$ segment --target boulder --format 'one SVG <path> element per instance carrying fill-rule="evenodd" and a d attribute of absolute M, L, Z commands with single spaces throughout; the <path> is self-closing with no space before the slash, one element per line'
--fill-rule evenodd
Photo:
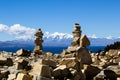
<path fill-rule="evenodd" d="M 13 60 L 11 58 L 7 58 L 6 66 L 13 66 Z"/>
<path fill-rule="evenodd" d="M 86 47 L 90 45 L 90 42 L 86 35 L 83 35 L 80 39 L 80 47 Z"/>
<path fill-rule="evenodd" d="M 120 66 L 116 65 L 110 65 L 112 66 L 108 66 L 107 69 L 114 71 L 117 75 L 117 77 L 120 77 Z"/>
<path fill-rule="evenodd" d="M 71 74 L 70 79 L 71 80 L 86 80 L 85 75 L 80 71 L 78 71 L 72 68 L 69 69 L 69 70 Z"/>
<path fill-rule="evenodd" d="M 57 64 L 55 61 L 48 59 L 41 59 L 37 61 L 42 65 L 49 65 L 51 67 L 55 68 Z"/>
<path fill-rule="evenodd" d="M 7 58 L 0 56 L 0 65 L 3 66 L 6 64 L 7 60 Z"/>
<path fill-rule="evenodd" d="M 60 80 L 64 79 L 64 77 L 67 77 L 69 73 L 69 70 L 66 65 L 60 65 L 60 66 L 54 69 L 52 73 L 52 75 L 55 79 L 59 79 Z"/>
<path fill-rule="evenodd" d="M 16 74 L 11 74 L 8 76 L 8 80 L 15 80 L 16 76 Z"/>
<path fill-rule="evenodd" d="M 37 75 L 48 78 L 51 78 L 51 71 L 49 66 L 47 65 L 42 65 L 38 62 L 36 62 L 33 64 L 33 68 L 31 72 L 32 75 Z"/>
<path fill-rule="evenodd" d="M 16 64 L 15 66 L 17 70 L 24 69 L 26 69 L 28 65 L 29 62 L 23 59 L 19 59 Z"/>
<path fill-rule="evenodd" d="M 71 68 L 75 69 L 79 71 L 81 68 L 80 69 L 81 64 L 80 63 L 77 59 L 73 58 L 67 58 L 63 59 L 60 63 L 60 65 L 66 65 L 67 68 Z"/>
<path fill-rule="evenodd" d="M 98 75 L 97 73 L 97 76 L 94 77 L 94 80 L 117 80 L 117 76 L 115 72 L 111 70 L 105 70 L 101 71 Z"/>
<path fill-rule="evenodd" d="M 88 64 L 88 65 L 92 63 L 92 59 L 90 54 L 88 50 L 86 48 L 82 47 L 77 47 L 76 52 L 76 58 L 83 64 Z"/>
<path fill-rule="evenodd" d="M 32 80 L 32 77 L 29 75 L 27 75 L 22 73 L 18 73 L 17 78 L 16 80 Z"/>
<path fill-rule="evenodd" d="M 0 65 L 3 66 L 12 66 L 13 64 L 13 60 L 10 58 L 0 57 Z"/>
<path fill-rule="evenodd" d="M 86 79 L 93 79 L 93 77 L 94 77 L 99 73 L 100 73 L 101 70 L 97 67 L 89 65 L 84 65 L 83 67 L 85 75 L 86 75 Z"/>
<path fill-rule="evenodd" d="M 0 80 L 5 79 L 7 79 L 9 74 L 11 73 L 8 71 L 4 71 L 0 73 Z"/>
<path fill-rule="evenodd" d="M 22 56 L 26 57 L 30 56 L 31 52 L 30 54 L 30 51 L 23 49 L 21 49 L 16 52 L 17 56 Z"/>

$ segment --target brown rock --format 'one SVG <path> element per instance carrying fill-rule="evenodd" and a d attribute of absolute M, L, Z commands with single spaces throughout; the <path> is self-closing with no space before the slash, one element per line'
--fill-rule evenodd
<path fill-rule="evenodd" d="M 80 69 L 81 64 L 80 63 L 80 62 L 76 60 L 78 59 L 73 58 L 65 58 L 67 59 L 63 59 L 60 63 L 60 65 L 66 65 L 67 68 L 71 68 L 75 69 L 79 71 Z"/>
<path fill-rule="evenodd" d="M 117 77 L 120 77 L 120 66 L 116 65 L 110 65 L 112 66 L 108 66 L 107 69 L 114 71 L 117 75 Z"/>
<path fill-rule="evenodd" d="M 112 57 L 120 55 L 119 54 L 119 50 L 110 49 L 107 53 L 106 56 L 111 56 Z"/>
<path fill-rule="evenodd" d="M 117 80 L 117 76 L 114 71 L 110 70 L 104 70 L 102 71 L 98 74 L 96 74 L 98 75 L 94 77 L 94 80 L 98 80 L 96 79 L 101 80 Z"/>
<path fill-rule="evenodd" d="M 13 60 L 10 58 L 0 57 L 0 65 L 3 66 L 12 66 L 13 64 Z"/>
<path fill-rule="evenodd" d="M 51 71 L 49 66 L 47 65 L 42 65 L 38 62 L 36 62 L 35 64 L 34 62 L 33 68 L 31 72 L 32 75 L 38 75 L 44 77 L 51 78 Z"/>
<path fill-rule="evenodd" d="M 36 54 L 42 55 L 42 51 L 40 46 L 35 46 L 34 51 L 35 55 Z"/>
<path fill-rule="evenodd" d="M 78 47 L 76 51 L 76 58 L 81 61 L 82 64 L 91 64 L 92 63 L 92 59 L 89 52 L 86 48 L 82 47 Z"/>
<path fill-rule="evenodd" d="M 57 64 L 56 63 L 55 61 L 48 59 L 40 59 L 39 62 L 41 65 L 49 65 L 51 67 L 55 68 Z"/>
<path fill-rule="evenodd" d="M 99 68 L 92 66 L 88 65 L 84 65 L 84 70 L 86 77 L 86 79 L 93 79 L 93 77 L 97 75 L 99 73 L 100 73 L 101 70 Z"/>
<path fill-rule="evenodd" d="M 7 79 L 9 74 L 11 73 L 8 71 L 4 71 L 0 73 L 0 80 L 5 79 Z"/>
<path fill-rule="evenodd" d="M 16 74 L 11 74 L 8 76 L 8 80 L 15 80 L 16 76 Z"/>
<path fill-rule="evenodd" d="M 69 72 L 69 71 L 66 65 L 60 65 L 60 66 L 54 69 L 52 73 L 52 75 L 53 75 L 55 79 L 61 79 L 59 80 L 64 79 L 64 77 L 68 76 Z"/>
<path fill-rule="evenodd" d="M 16 80 L 32 80 L 32 77 L 29 75 L 27 75 L 22 73 L 18 73 L 17 78 Z"/>
<path fill-rule="evenodd" d="M 86 47 L 90 45 L 90 42 L 86 35 L 85 35 L 81 37 L 80 42 L 80 47 Z"/>
<path fill-rule="evenodd" d="M 16 52 L 17 56 L 22 56 L 26 57 L 30 56 L 31 52 L 30 54 L 30 51 L 23 49 L 21 49 Z"/>
<path fill-rule="evenodd" d="M 28 65 L 28 61 L 27 61 L 23 59 L 19 59 L 17 63 L 16 64 L 16 69 L 18 70 L 22 69 L 26 69 L 26 68 Z"/>
<path fill-rule="evenodd" d="M 6 64 L 7 60 L 7 58 L 0 56 L 0 65 L 3 66 Z"/>

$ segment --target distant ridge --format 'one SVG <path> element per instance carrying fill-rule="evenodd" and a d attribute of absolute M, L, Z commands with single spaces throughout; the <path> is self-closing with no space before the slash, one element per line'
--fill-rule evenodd
<path fill-rule="evenodd" d="M 69 34 L 69 37 L 67 36 L 68 34 L 63 35 L 62 33 L 63 36 L 59 35 L 56 35 L 55 37 L 55 34 L 53 38 L 52 36 L 47 37 L 49 36 L 44 36 L 44 37 L 43 40 L 44 38 L 43 46 L 67 46 L 71 45 L 72 39 L 72 38 Z M 34 46 L 34 40 L 14 40 L 12 41 L 0 41 L 0 47 L 14 47 L 18 46 L 19 47 L 30 46 Z M 120 38 L 114 39 L 100 38 L 90 38 L 89 36 L 90 43 L 91 41 L 91 46 L 105 46 L 109 44 L 113 43 L 117 41 L 120 41 Z"/>

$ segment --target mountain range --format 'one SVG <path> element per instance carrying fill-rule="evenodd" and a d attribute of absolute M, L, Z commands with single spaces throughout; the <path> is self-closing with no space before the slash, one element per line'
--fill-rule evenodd
<path fill-rule="evenodd" d="M 44 43 L 43 41 L 43 46 L 67 46 L 71 45 L 72 40 L 72 36 L 68 35 L 70 34 L 63 35 L 63 33 L 61 37 L 61 35 L 58 35 L 54 36 L 56 35 L 52 36 L 45 36 L 43 37 Z M 32 39 L 30 40 L 19 40 L 5 41 L 0 41 L 0 48 L 5 47 L 3 48 L 8 47 L 21 47 L 30 46 L 34 46 L 35 44 L 34 45 L 34 40 Z M 91 41 L 91 46 L 105 46 L 109 44 L 113 43 L 117 41 L 120 41 L 120 38 L 114 39 L 100 38 L 93 38 L 89 37 L 90 43 Z"/>

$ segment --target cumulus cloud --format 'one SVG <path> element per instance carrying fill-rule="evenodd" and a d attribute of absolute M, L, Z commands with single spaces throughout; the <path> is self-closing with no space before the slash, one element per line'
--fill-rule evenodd
<path fill-rule="evenodd" d="M 0 24 L 0 32 L 2 32 L 8 30 L 8 26 L 3 24 Z"/>
<path fill-rule="evenodd" d="M 15 36 L 16 39 L 24 39 L 25 40 L 34 38 L 33 37 L 33 33 L 34 35 L 35 29 L 34 28 L 30 28 L 25 26 L 23 26 L 19 24 L 15 24 L 11 26 L 3 25 L 5 24 L 0 24 L 0 32 L 5 32 L 10 34 L 14 36 Z"/>

